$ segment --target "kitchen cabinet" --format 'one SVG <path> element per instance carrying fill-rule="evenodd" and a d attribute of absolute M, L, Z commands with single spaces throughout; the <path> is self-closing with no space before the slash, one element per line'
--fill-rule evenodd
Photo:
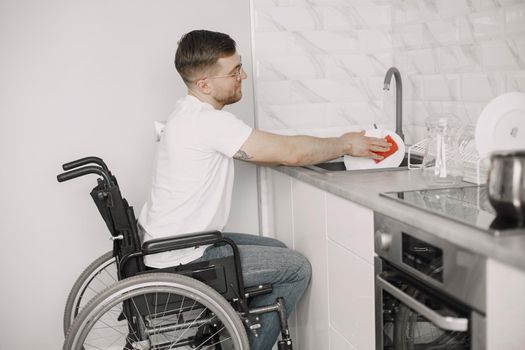
<path fill-rule="evenodd" d="M 330 324 L 351 344 L 357 349 L 373 349 L 375 344 L 374 301 L 374 273 L 373 258 L 374 254 L 373 231 L 373 212 L 369 209 L 326 192 L 326 205 L 327 227 L 329 288 Z"/>
<path fill-rule="evenodd" d="M 267 206 L 266 221 L 268 221 L 270 227 L 267 229 L 271 230 L 270 234 L 278 238 L 289 247 L 293 247 L 293 222 L 292 199 L 292 178 L 287 175 L 271 170 L 269 170 L 266 177 L 269 182 L 269 192 L 266 197 L 270 198 Z"/>
<path fill-rule="evenodd" d="M 501 349 L 512 350 L 523 349 L 525 322 L 525 304 L 523 301 L 525 294 L 525 273 L 521 270 L 516 269 L 492 259 L 488 259 L 487 264 L 487 319 L 486 323 L 487 345 L 487 350 L 497 350 Z"/>
<path fill-rule="evenodd" d="M 371 210 L 273 170 L 269 174 L 269 207 L 267 221 L 271 223 L 274 236 L 300 252 L 308 258 L 312 265 L 313 273 L 310 286 L 298 305 L 295 314 L 297 321 L 294 341 L 296 347 L 302 350 L 326 349 L 329 343 L 329 350 L 371 350 L 375 348 L 374 316 L 374 307 L 373 226 L 373 214 Z"/>
<path fill-rule="evenodd" d="M 328 240 L 328 277 L 330 325 L 350 343 L 357 349 L 374 349 L 375 344 L 374 317 L 374 267 L 357 255 L 332 241 Z"/>
<path fill-rule="evenodd" d="M 328 301 L 327 278 L 327 257 L 325 227 L 325 193 L 317 188 L 294 179 L 292 183 L 293 221 L 294 233 L 293 248 L 302 253 L 310 262 L 312 266 L 312 277 L 310 286 L 298 304 L 297 313 L 297 321 L 300 349 L 311 350 L 323 349 L 328 343 Z"/>
<path fill-rule="evenodd" d="M 329 335 L 330 341 L 329 345 L 329 349 L 332 350 L 356 350 L 356 348 L 351 344 L 340 334 L 334 329 L 330 326 Z"/>
<path fill-rule="evenodd" d="M 486 342 L 483 348 L 489 350 L 512 349 L 522 349 L 525 342 L 525 304 L 522 299 L 525 294 L 525 270 L 523 256 L 525 249 L 525 238 L 521 235 L 494 237 L 469 227 L 464 227 L 453 221 L 384 199 L 378 193 L 403 188 L 422 188 L 426 183 L 419 172 L 350 173 L 345 176 L 320 176 L 304 169 L 283 167 L 270 171 L 272 203 L 272 225 L 275 235 L 306 255 L 314 263 L 314 276 L 309 297 L 302 301 L 298 309 L 301 325 L 295 337 L 299 349 L 317 348 L 334 350 L 375 349 L 375 311 L 374 269 L 373 210 L 403 223 L 424 231 L 431 230 L 431 236 L 485 257 L 481 262 L 473 261 L 464 254 L 457 254 L 455 263 L 462 268 L 470 263 L 484 265 L 480 271 L 484 274 L 481 285 L 486 287 L 486 295 L 478 309 L 485 311 L 484 317 L 474 314 L 471 320 L 476 344 Z M 469 303 L 477 296 L 485 294 L 477 286 L 464 291 Z M 480 277 L 469 273 L 466 282 L 480 281 Z M 309 343 L 316 339 L 327 339 L 327 343 Z M 451 277 L 457 278 L 459 270 L 453 270 Z M 326 314 L 320 310 L 321 306 L 327 308 Z M 356 198 L 358 203 L 344 198 Z M 320 332 L 318 338 L 310 333 Z M 309 241 L 318 246 L 315 250 Z M 302 319 L 311 312 L 311 317 Z"/>
<path fill-rule="evenodd" d="M 353 252 L 358 256 L 370 264 L 373 264 L 374 250 L 374 238 L 373 234 L 374 230 L 373 211 L 355 203 L 329 193 L 326 194 L 327 230 L 328 239 L 339 244 L 348 250 Z"/>

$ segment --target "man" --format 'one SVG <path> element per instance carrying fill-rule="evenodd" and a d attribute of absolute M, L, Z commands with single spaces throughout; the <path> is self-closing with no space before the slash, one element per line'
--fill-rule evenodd
<path fill-rule="evenodd" d="M 253 129 L 230 113 L 222 110 L 224 106 L 238 101 L 242 98 L 241 83 L 247 76 L 242 67 L 241 57 L 236 51 L 235 41 L 225 34 L 203 30 L 186 33 L 180 40 L 175 59 L 175 65 L 188 89 L 188 95 L 177 102 L 175 110 L 168 119 L 158 147 L 156 170 L 150 196 L 141 213 L 139 221 L 145 240 L 185 233 L 213 230 L 222 231 L 228 219 L 231 201 L 234 171 L 233 158 L 257 164 L 281 164 L 294 166 L 309 165 L 336 158 L 346 154 L 383 159 L 373 152 L 383 152 L 389 150 L 389 145 L 385 140 L 365 137 L 364 132 L 348 133 L 336 138 L 319 138 L 307 136 L 283 136 Z M 274 239 L 253 235 L 223 233 L 227 237 L 233 239 L 239 247 L 245 286 L 273 283 L 273 293 L 254 298 L 251 307 L 272 304 L 278 296 L 284 297 L 287 310 L 289 315 L 306 288 L 310 279 L 311 269 L 309 262 L 299 253 L 289 249 L 282 243 Z M 230 254 L 226 247 L 203 246 L 158 254 L 146 257 L 145 262 L 148 266 L 159 268 L 220 257 Z M 250 339 L 251 350 L 270 350 L 280 332 L 276 313 L 268 313 L 261 316 L 262 328 L 259 333 L 259 337 Z"/>

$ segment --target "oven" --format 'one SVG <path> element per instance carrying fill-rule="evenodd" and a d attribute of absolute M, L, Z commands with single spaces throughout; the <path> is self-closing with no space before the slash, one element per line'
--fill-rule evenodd
<path fill-rule="evenodd" d="M 375 231 L 375 287 L 376 309 L 376 349 L 414 350 L 425 349 L 485 350 L 486 271 L 486 259 L 481 256 L 456 246 L 425 231 L 408 225 L 389 217 L 376 213 L 374 217 Z"/>

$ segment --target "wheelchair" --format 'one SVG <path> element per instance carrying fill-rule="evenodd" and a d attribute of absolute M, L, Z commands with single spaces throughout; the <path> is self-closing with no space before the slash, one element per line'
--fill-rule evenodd
<path fill-rule="evenodd" d="M 133 209 L 122 196 L 116 179 L 102 159 L 95 157 L 85 157 L 62 165 L 64 172 L 56 176 L 59 183 L 89 174 L 98 175 L 97 183 L 90 194 L 110 233 L 113 249 L 95 260 L 82 272 L 70 292 L 65 307 L 63 324 L 65 335 L 64 350 L 115 349 L 161 350 L 177 349 L 249 350 L 248 331 L 255 337 L 260 326 L 259 315 L 270 312 L 276 312 L 280 321 L 281 337 L 277 344 L 279 350 L 293 350 L 283 298 L 277 298 L 274 304 L 255 308 L 249 308 L 249 299 L 272 291 L 271 284 L 245 287 L 243 283 L 239 252 L 234 242 L 217 231 L 192 233 L 148 241 L 142 244 Z M 160 269 L 148 268 L 143 261 L 143 256 L 174 250 L 211 244 L 230 246 L 233 255 L 223 258 Z"/>

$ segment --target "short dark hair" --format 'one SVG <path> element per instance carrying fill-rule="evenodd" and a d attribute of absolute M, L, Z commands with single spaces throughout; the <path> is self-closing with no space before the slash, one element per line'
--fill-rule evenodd
<path fill-rule="evenodd" d="M 175 66 L 182 78 L 187 84 L 192 82 L 192 78 L 196 72 L 201 71 L 212 66 L 217 62 L 219 58 L 232 56 L 236 51 L 236 42 L 228 35 L 223 33 L 204 30 L 194 30 L 183 35 L 179 42 L 175 57 Z"/>

